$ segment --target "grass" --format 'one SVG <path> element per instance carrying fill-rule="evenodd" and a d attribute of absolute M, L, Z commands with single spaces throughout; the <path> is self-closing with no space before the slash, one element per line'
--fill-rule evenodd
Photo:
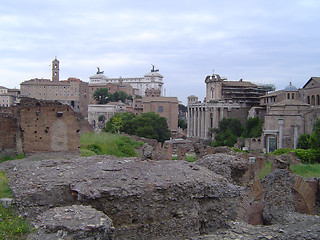
<path fill-rule="evenodd" d="M 299 175 L 306 178 L 311 178 L 315 177 L 318 178 L 320 177 L 320 164 L 316 163 L 314 164 L 294 164 L 290 165 L 291 170 L 292 169 L 294 174 Z"/>
<path fill-rule="evenodd" d="M 193 155 L 186 155 L 186 160 L 189 162 L 194 162 L 195 160 L 195 156 Z M 173 156 L 172 159 L 173 160 L 177 160 L 177 156 Z"/>
<path fill-rule="evenodd" d="M 5 173 L 6 172 L 0 171 L 0 198 L 8 198 L 13 197 L 13 195 L 7 183 L 7 179 Z"/>
<path fill-rule="evenodd" d="M 261 180 L 267 175 L 271 172 L 271 165 L 273 164 L 269 163 L 266 163 L 265 166 L 265 168 L 261 169 L 259 173 L 259 179 Z"/>
<path fill-rule="evenodd" d="M 137 156 L 135 148 L 143 145 L 142 142 L 135 141 L 126 136 L 121 135 L 102 132 L 103 133 L 96 134 L 92 133 L 88 133 L 82 134 L 80 138 L 81 148 L 80 148 L 82 156 L 103 155 L 101 154 L 112 155 L 119 157 L 133 157 Z"/>
<path fill-rule="evenodd" d="M 6 161 L 17 159 L 21 159 L 25 157 L 23 153 L 21 154 L 19 154 L 14 157 L 12 156 L 7 155 L 3 156 L 0 156 L 0 163 L 2 163 Z"/>
<path fill-rule="evenodd" d="M 320 176 L 320 164 L 316 163 L 312 164 L 291 164 L 290 167 L 293 172 L 293 174 L 303 176 L 301 177 L 308 178 L 314 178 L 312 177 L 319 178 Z M 266 163 L 266 164 L 265 168 L 260 171 L 259 174 L 259 178 L 262 179 L 271 172 L 271 163 Z"/>
<path fill-rule="evenodd" d="M 31 231 L 31 227 L 27 221 L 20 216 L 18 216 L 14 207 L 12 206 L 5 208 L 0 203 L 0 239 L 23 239 L 22 237 L 24 236 Z M 8 198 L 13 197 L 13 195 L 7 183 L 7 179 L 5 173 L 2 171 L 0 171 L 0 198 Z"/>

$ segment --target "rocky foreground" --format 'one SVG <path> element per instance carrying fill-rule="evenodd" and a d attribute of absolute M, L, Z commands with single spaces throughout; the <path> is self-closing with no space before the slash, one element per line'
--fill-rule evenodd
<path fill-rule="evenodd" d="M 142 161 L 137 158 L 120 159 L 109 156 L 82 157 L 75 155 L 50 154 L 33 156 L 25 159 L 6 162 L 0 165 L 0 168 L 7 172 L 10 186 L 15 196 L 15 201 L 22 214 L 28 217 L 38 230 L 29 235 L 29 239 L 207 239 L 320 239 L 320 222 L 318 216 L 309 216 L 296 213 L 293 201 L 286 207 L 271 200 L 274 193 L 271 181 L 244 186 L 242 179 L 252 168 L 246 159 L 225 154 L 216 154 L 208 156 L 194 163 L 183 161 Z M 264 220 L 263 214 L 271 225 L 267 226 L 253 226 L 247 223 L 253 220 Z M 294 176 L 282 169 L 277 176 L 283 176 L 294 184 L 296 180 Z M 294 191 L 286 190 L 283 199 L 295 199 Z M 277 201 L 282 201 L 281 195 L 276 188 Z M 263 194 L 261 189 L 261 185 L 267 191 Z"/>

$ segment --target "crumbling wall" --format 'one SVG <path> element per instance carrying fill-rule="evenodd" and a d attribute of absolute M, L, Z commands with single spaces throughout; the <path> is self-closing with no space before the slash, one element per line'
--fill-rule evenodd
<path fill-rule="evenodd" d="M 17 138 L 19 138 L 20 137 L 18 124 L 17 119 L 16 117 L 9 113 L 0 113 L 0 154 L 9 154 L 13 153 L 17 151 Z"/>
<path fill-rule="evenodd" d="M 41 101 L 30 98 L 21 99 L 20 105 L 11 107 L 4 109 L 0 109 L 0 153 L 8 153 L 10 154 L 22 152 L 28 153 L 33 152 L 62 151 L 78 151 L 80 146 L 80 140 L 79 136 L 80 128 L 80 123 L 82 118 L 73 111 L 70 106 L 53 101 Z"/>
<path fill-rule="evenodd" d="M 80 146 L 80 141 L 78 132 L 80 131 L 80 125 L 78 120 L 71 107 L 57 102 L 45 101 L 25 100 L 21 105 L 19 109 L 21 130 L 23 134 L 23 148 L 24 152 L 51 151 L 77 151 Z"/>

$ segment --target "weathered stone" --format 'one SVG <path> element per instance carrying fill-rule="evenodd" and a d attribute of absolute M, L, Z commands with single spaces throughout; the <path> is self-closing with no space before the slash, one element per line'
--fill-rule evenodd
<path fill-rule="evenodd" d="M 293 187 L 296 180 L 296 176 L 283 169 L 277 169 L 265 177 L 262 181 L 262 185 L 264 189 L 264 198 L 265 202 L 263 210 L 263 218 L 266 224 L 283 223 L 287 220 L 283 218 L 284 214 L 290 212 L 295 212 L 295 196 L 293 191 Z"/>
<path fill-rule="evenodd" d="M 254 225 L 262 225 L 263 223 L 262 213 L 263 205 L 263 191 L 262 186 L 259 180 L 255 180 L 257 181 L 253 181 L 246 187 L 248 188 L 246 193 L 242 195 L 241 208 L 239 208 L 238 216 L 239 218 L 247 223 Z"/>
<path fill-rule="evenodd" d="M 72 205 L 73 206 L 58 207 L 50 209 L 39 215 L 34 223 L 37 230 L 28 235 L 28 239 L 32 240 L 57 239 L 75 239 L 73 240 L 82 239 L 88 240 L 101 239 L 112 239 L 114 228 L 111 219 L 103 213 L 96 210 L 90 206 Z"/>
<path fill-rule="evenodd" d="M 178 160 L 186 160 L 186 149 L 182 146 L 178 146 L 177 157 Z"/>
<path fill-rule="evenodd" d="M 270 226 L 253 226 L 249 224 L 242 222 L 228 222 L 229 229 L 225 230 L 219 230 L 209 235 L 199 236 L 190 238 L 190 240 L 205 240 L 238 239 L 252 240 L 263 239 L 292 240 L 305 239 L 314 240 L 318 240 L 320 235 L 320 216 L 306 216 L 296 213 L 292 214 L 286 214 L 285 218 L 290 220 L 286 226 L 280 223 Z"/>
<path fill-rule="evenodd" d="M 0 202 L 3 207 L 6 208 L 7 208 L 12 205 L 12 204 L 14 200 L 13 198 L 0 198 Z"/>
<path fill-rule="evenodd" d="M 50 208 L 75 204 L 90 205 L 96 209 L 103 212 L 111 218 L 115 227 L 115 239 L 149 239 L 174 238 L 197 235 L 201 233 L 208 233 L 226 226 L 227 221 L 234 220 L 237 216 L 238 206 L 242 189 L 238 186 L 231 184 L 223 177 L 206 168 L 183 161 L 137 161 L 133 159 L 119 159 L 108 156 L 95 156 L 87 158 L 77 157 L 67 159 L 52 159 L 32 162 L 32 158 L 7 162 L 2 165 L 6 170 L 8 179 L 20 210 L 32 220 Z"/>
<path fill-rule="evenodd" d="M 247 160 L 240 157 L 226 154 L 222 153 L 215 153 L 217 154 L 208 155 L 196 161 L 196 164 L 207 168 L 214 172 L 223 176 L 228 180 L 238 185 L 242 185 L 243 181 L 243 177 L 249 168 L 249 163 Z"/>

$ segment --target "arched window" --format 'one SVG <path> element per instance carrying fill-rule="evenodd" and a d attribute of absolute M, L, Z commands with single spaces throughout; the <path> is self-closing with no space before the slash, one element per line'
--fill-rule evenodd
<path fill-rule="evenodd" d="M 320 99 L 318 94 L 317 97 L 317 105 L 320 105 Z"/>
<path fill-rule="evenodd" d="M 163 106 L 158 106 L 158 112 L 163 112 Z"/>
<path fill-rule="evenodd" d="M 287 99 L 290 99 L 290 93 L 287 94 Z"/>
<path fill-rule="evenodd" d="M 293 92 L 291 95 L 291 99 L 294 99 L 295 96 Z"/>
<path fill-rule="evenodd" d="M 315 97 L 316 96 L 312 95 L 311 100 L 311 105 L 315 105 Z"/>
<path fill-rule="evenodd" d="M 310 96 L 307 96 L 307 103 L 310 104 Z"/>

